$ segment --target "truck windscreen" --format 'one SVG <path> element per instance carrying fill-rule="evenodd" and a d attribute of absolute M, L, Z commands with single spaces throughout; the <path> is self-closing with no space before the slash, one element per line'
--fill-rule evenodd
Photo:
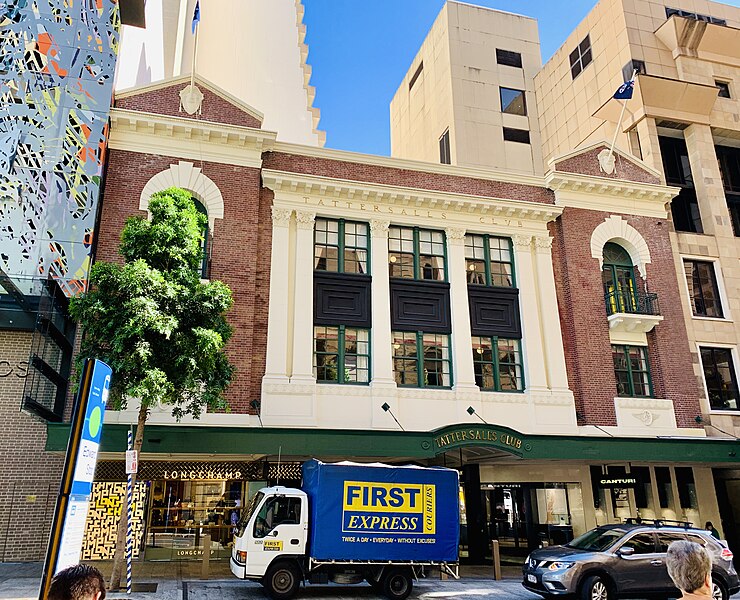
<path fill-rule="evenodd" d="M 239 521 L 236 536 L 240 538 L 243 534 L 246 527 L 254 513 L 264 497 L 263 492 L 257 492 L 250 501 L 245 511 L 243 511 L 241 518 Z"/>

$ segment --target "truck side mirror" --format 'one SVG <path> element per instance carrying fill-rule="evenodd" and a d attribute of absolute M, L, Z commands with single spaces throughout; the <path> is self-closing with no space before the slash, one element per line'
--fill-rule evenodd
<path fill-rule="evenodd" d="M 634 554 L 635 550 L 633 547 L 629 546 L 622 546 L 617 552 L 618 555 L 623 557 L 628 556 L 630 556 Z"/>

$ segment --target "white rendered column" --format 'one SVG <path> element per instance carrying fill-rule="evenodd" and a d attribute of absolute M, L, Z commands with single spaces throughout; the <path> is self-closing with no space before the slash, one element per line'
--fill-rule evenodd
<path fill-rule="evenodd" d="M 465 228 L 446 228 L 446 234 L 448 253 L 448 275 L 450 288 L 454 389 L 469 389 L 478 391 L 475 380 L 472 352 L 472 343 L 466 272 L 465 249 Z"/>
<path fill-rule="evenodd" d="M 555 284 L 551 250 L 553 238 L 548 235 L 534 237 L 535 247 L 536 271 L 539 288 L 540 312 L 540 318 L 543 330 L 544 348 L 549 384 L 553 391 L 563 391 L 568 390 L 568 383 L 563 341 L 558 309 L 558 302 Z"/>
<path fill-rule="evenodd" d="M 371 347 L 372 359 L 372 384 L 395 384 L 392 360 L 392 350 L 389 273 L 388 266 L 388 236 L 389 220 L 372 220 L 370 224 L 371 234 L 371 263 L 372 285 L 371 297 L 372 309 Z"/>
<path fill-rule="evenodd" d="M 291 383 L 298 382 L 302 383 L 315 382 L 313 371 L 313 282 L 314 238 L 313 234 L 314 228 L 315 212 L 296 211 L 297 229 L 296 243 L 294 315 L 293 322 L 293 359 Z"/>
<path fill-rule="evenodd" d="M 514 235 L 513 239 L 515 255 L 515 265 L 520 297 L 521 317 L 523 332 L 525 370 L 526 374 L 526 388 L 531 391 L 542 391 L 547 390 L 547 382 L 542 334 L 538 301 L 538 292 L 532 252 L 532 235 Z"/>
<path fill-rule="evenodd" d="M 270 279 L 268 315 L 268 334 L 266 352 L 266 369 L 264 379 L 287 383 L 288 327 L 288 320 L 289 300 L 288 296 L 289 282 L 289 262 L 288 258 L 289 238 L 289 228 L 292 210 L 272 206 L 272 231 Z"/>

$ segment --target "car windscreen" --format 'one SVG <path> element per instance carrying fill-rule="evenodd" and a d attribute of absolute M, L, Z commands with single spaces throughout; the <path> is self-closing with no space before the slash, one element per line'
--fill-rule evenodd
<path fill-rule="evenodd" d="M 573 548 L 586 551 L 603 551 L 609 548 L 618 540 L 624 536 L 626 530 L 619 528 L 596 528 L 585 533 L 566 544 L 567 547 Z"/>
<path fill-rule="evenodd" d="M 243 512 L 237 528 L 237 537 L 241 537 L 248 523 L 264 497 L 264 493 L 260 491 L 253 496 L 245 511 Z"/>

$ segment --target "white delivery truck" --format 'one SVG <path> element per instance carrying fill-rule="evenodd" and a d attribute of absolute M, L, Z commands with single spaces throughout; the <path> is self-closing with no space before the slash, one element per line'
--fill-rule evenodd
<path fill-rule="evenodd" d="M 301 583 L 325 584 L 330 581 L 345 584 L 368 582 L 378 592 L 393 600 L 403 600 L 411 593 L 413 580 L 422 567 L 434 565 L 453 574 L 457 564 L 459 532 L 458 472 L 448 469 L 341 463 L 327 464 L 311 459 L 303 465 L 303 482 L 301 489 L 276 486 L 262 489 L 254 495 L 239 522 L 230 561 L 231 571 L 237 578 L 259 580 L 273 599 L 289 599 L 296 594 Z"/>

